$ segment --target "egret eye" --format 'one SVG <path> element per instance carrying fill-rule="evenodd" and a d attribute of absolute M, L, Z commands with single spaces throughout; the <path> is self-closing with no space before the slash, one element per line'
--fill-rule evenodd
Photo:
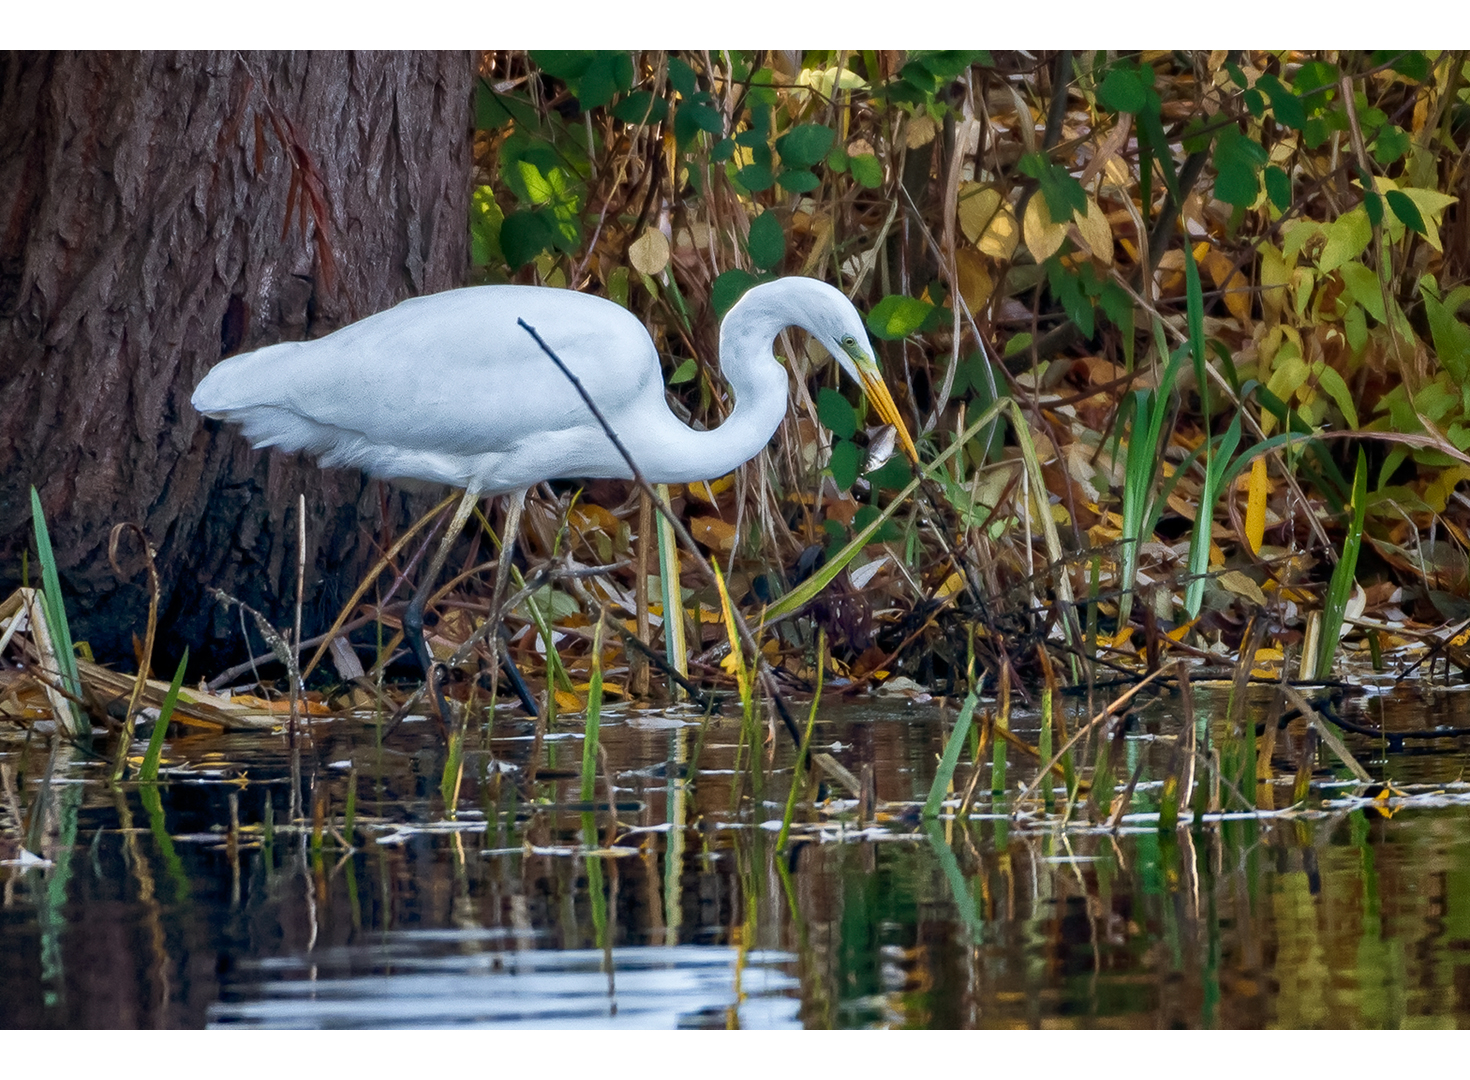
<path fill-rule="evenodd" d="M 857 341 L 855 337 L 851 335 L 846 335 L 841 340 L 841 344 L 846 348 L 853 348 L 857 346 Z"/>

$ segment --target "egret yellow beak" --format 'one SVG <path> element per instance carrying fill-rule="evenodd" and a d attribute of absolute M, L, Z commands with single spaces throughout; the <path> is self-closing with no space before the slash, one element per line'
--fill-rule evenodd
<path fill-rule="evenodd" d="M 905 423 L 895 403 L 874 362 L 866 356 L 853 357 L 863 386 L 871 404 L 884 422 L 894 427 L 900 444 L 911 462 L 917 466 L 919 462 L 919 456 Z"/>

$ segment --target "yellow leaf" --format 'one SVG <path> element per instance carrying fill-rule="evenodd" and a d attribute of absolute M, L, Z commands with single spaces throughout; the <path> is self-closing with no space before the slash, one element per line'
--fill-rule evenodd
<path fill-rule="evenodd" d="M 934 599 L 939 600 L 946 599 L 956 594 L 964 587 L 964 577 L 956 571 L 951 573 L 936 591 Z"/>
<path fill-rule="evenodd" d="M 928 115 L 922 115 L 912 119 L 907 126 L 905 133 L 905 144 L 908 150 L 914 150 L 924 146 L 931 142 L 937 133 L 937 129 L 933 120 Z"/>
<path fill-rule="evenodd" d="M 575 694 L 564 690 L 556 689 L 555 694 L 558 712 L 577 712 L 582 710 L 584 702 Z"/>
<path fill-rule="evenodd" d="M 1005 261 L 1010 259 L 1017 245 L 1019 235 L 1013 211 L 1009 205 L 1002 205 L 991 218 L 977 244 L 982 253 L 998 260 Z"/>
<path fill-rule="evenodd" d="M 960 294 L 971 313 L 975 313 L 983 309 L 993 293 L 995 283 L 990 273 L 987 261 L 976 249 L 967 247 L 956 252 L 956 267 Z"/>
<path fill-rule="evenodd" d="M 1066 238 L 1067 230 L 1066 225 L 1054 223 L 1042 193 L 1037 190 L 1028 202 L 1023 221 L 1023 233 L 1026 245 L 1036 263 L 1041 264 L 1058 250 Z"/>
<path fill-rule="evenodd" d="M 867 84 L 861 77 L 847 69 L 834 67 L 803 70 L 797 78 L 797 85 L 810 87 L 824 98 L 831 98 L 836 90 L 849 90 L 866 88 Z"/>
<path fill-rule="evenodd" d="M 630 246 L 628 253 L 630 262 L 638 272 L 652 277 L 662 272 L 669 262 L 670 251 L 668 240 L 658 228 L 650 227 Z"/>
<path fill-rule="evenodd" d="M 684 489 L 686 495 L 705 503 L 713 505 L 719 495 L 728 490 L 734 485 L 736 475 L 732 473 L 718 479 L 706 482 L 702 481 L 687 484 Z"/>
<path fill-rule="evenodd" d="M 1424 502 L 1436 513 L 1444 513 L 1448 499 L 1460 481 L 1470 478 L 1470 467 L 1463 465 L 1455 465 L 1442 470 L 1436 478 L 1429 483 L 1423 494 Z"/>
<path fill-rule="evenodd" d="M 1264 456 L 1257 456 L 1252 462 L 1248 491 L 1245 525 L 1246 543 L 1253 554 L 1259 553 L 1263 539 L 1265 524 L 1265 514 L 1268 491 L 1267 469 Z"/>
<path fill-rule="evenodd" d="M 1419 211 L 1426 227 L 1425 238 L 1436 251 L 1443 252 L 1439 231 L 1443 211 L 1458 199 L 1454 196 L 1450 196 L 1431 189 L 1404 187 L 1400 191 L 1411 200 Z"/>
<path fill-rule="evenodd" d="M 1095 200 L 1089 197 L 1087 201 L 1086 214 L 1074 210 L 1074 218 L 1082 238 L 1093 257 L 1108 265 L 1113 262 L 1113 239 L 1111 227 L 1105 215 Z"/>
<path fill-rule="evenodd" d="M 1230 313 L 1245 327 L 1249 322 L 1251 313 L 1251 297 L 1248 283 L 1242 274 L 1235 268 L 1233 260 L 1218 249 L 1212 248 L 1204 256 L 1202 263 L 1215 287 L 1222 290 L 1225 304 Z"/>
<path fill-rule="evenodd" d="M 967 182 L 960 186 L 957 198 L 957 216 L 962 231 L 971 244 L 978 243 L 1001 204 L 1001 195 L 995 188 L 976 182 Z"/>
<path fill-rule="evenodd" d="M 1268 390 L 1280 400 L 1288 403 L 1304 386 L 1309 371 L 1308 364 L 1298 355 L 1286 355 L 1288 351 L 1284 345 L 1276 358 L 1277 363 L 1268 384 Z"/>
<path fill-rule="evenodd" d="M 695 540 L 714 550 L 726 553 L 732 552 L 735 545 L 735 527 L 717 518 L 707 517 L 691 518 L 689 525 L 689 532 Z"/>
<path fill-rule="evenodd" d="M 1267 599 L 1257 583 L 1240 571 L 1231 570 L 1219 575 L 1217 580 L 1220 586 L 1231 592 L 1245 597 L 1251 600 L 1260 607 L 1266 607 Z"/>

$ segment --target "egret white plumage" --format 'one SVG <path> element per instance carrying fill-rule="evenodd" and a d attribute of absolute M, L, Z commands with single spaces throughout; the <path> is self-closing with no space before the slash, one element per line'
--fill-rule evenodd
<path fill-rule="evenodd" d="M 357 466 L 382 479 L 412 478 L 465 488 L 465 498 L 404 620 L 405 633 L 428 674 L 431 662 L 422 638 L 422 609 L 450 544 L 478 497 L 511 493 L 495 593 L 498 605 L 525 492 L 534 483 L 557 478 L 633 478 L 627 465 L 578 393 L 516 320 L 531 324 L 581 382 L 649 482 L 684 483 L 720 477 L 754 456 L 768 443 L 786 412 L 787 376 L 771 349 L 777 333 L 794 325 L 816 337 L 866 393 L 881 419 L 894 426 L 906 454 L 917 463 L 914 444 L 880 373 L 860 315 L 842 292 L 814 278 L 790 277 L 754 286 L 728 311 L 720 330 L 720 365 L 734 393 L 734 410 L 718 428 L 698 432 L 680 421 L 668 407 L 657 349 L 638 318 L 612 301 L 574 291 L 530 286 L 475 286 L 408 300 L 317 340 L 281 343 L 225 359 L 195 388 L 191 404 L 203 414 L 238 424 L 253 446 L 309 451 L 325 466 Z"/>

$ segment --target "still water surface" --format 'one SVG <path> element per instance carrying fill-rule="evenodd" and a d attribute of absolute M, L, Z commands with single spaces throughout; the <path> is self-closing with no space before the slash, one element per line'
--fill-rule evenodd
<path fill-rule="evenodd" d="M 1368 770 L 1413 787 L 1387 817 L 1336 785 L 1325 755 L 1308 810 L 1214 821 L 1163 836 L 1147 818 L 1128 818 L 1120 830 L 1008 819 L 982 782 L 971 818 L 922 825 L 912 804 L 925 798 L 951 712 L 899 701 L 823 709 L 814 742 L 857 775 L 870 765 L 880 813 L 864 828 L 851 799 L 804 811 L 792 851 L 779 855 L 775 840 L 795 756 L 780 732 L 753 812 L 731 813 L 738 721 L 716 719 L 701 738 L 697 714 L 627 712 L 604 717 L 602 739 L 616 792 L 617 821 L 580 803 L 581 724 L 565 720 L 538 745 L 530 723 L 505 712 L 496 720 L 493 755 L 523 771 L 487 777 L 484 748 L 471 753 L 457 822 L 445 822 L 438 790 L 443 758 L 432 724 L 406 723 L 384 743 L 363 720 L 320 721 L 298 745 L 296 782 L 286 738 L 257 734 L 173 740 L 165 758 L 185 768 L 156 791 L 105 783 L 105 768 L 16 729 L 0 732 L 0 762 L 13 796 L 0 805 L 0 857 L 18 857 L 16 814 L 33 822 L 49 764 L 51 780 L 31 847 L 50 864 L 0 866 L 0 1018 L 9 1027 L 295 1027 L 504 1026 L 524 1028 L 1039 1027 L 1470 1027 L 1470 785 L 1462 783 L 1470 739 L 1386 755 L 1367 738 L 1347 739 Z M 1470 726 L 1470 698 L 1455 692 L 1403 690 L 1370 700 L 1371 724 Z M 1128 742 L 1126 778 L 1138 769 L 1135 809 L 1149 810 L 1152 761 L 1177 723 L 1169 700 L 1152 705 Z M 1011 757 L 1009 788 L 1034 776 L 1035 764 Z M 349 788 L 355 793 L 353 847 L 342 834 Z"/>

